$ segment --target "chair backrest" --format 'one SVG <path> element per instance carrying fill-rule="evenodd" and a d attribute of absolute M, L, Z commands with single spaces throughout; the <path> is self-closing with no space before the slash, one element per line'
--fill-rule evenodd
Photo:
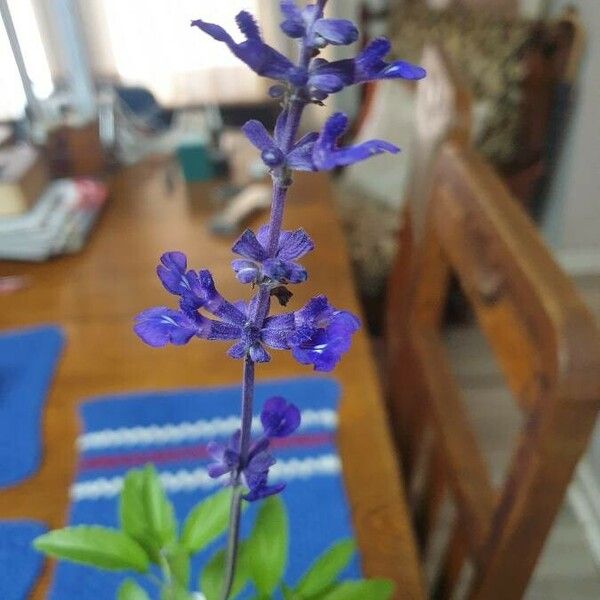
<path fill-rule="evenodd" d="M 398 237 L 398 247 L 387 284 L 387 303 L 385 331 L 386 356 L 392 360 L 387 365 L 385 382 L 391 402 L 391 409 L 400 424 L 408 422 L 401 412 L 412 405 L 404 401 L 409 391 L 403 389 L 403 401 L 396 401 L 394 397 L 399 388 L 395 382 L 396 377 L 404 378 L 394 357 L 403 352 L 402 347 L 406 339 L 407 312 L 411 304 L 417 266 L 420 260 L 422 233 L 437 155 L 442 142 L 451 138 L 468 144 L 471 134 L 471 97 L 457 75 L 442 49 L 438 45 L 428 44 L 424 50 L 421 63 L 427 71 L 427 77 L 418 83 L 416 90 L 415 113 L 415 132 L 411 153 L 413 158 L 409 177 L 406 187 Z M 395 432 L 402 456 L 410 456 L 413 431 L 398 427 Z M 408 362 L 404 368 L 409 372 L 412 367 Z"/>
<path fill-rule="evenodd" d="M 424 463 L 424 480 L 415 511 L 421 541 L 424 546 L 435 523 L 443 494 L 450 496 L 456 510 L 456 521 L 433 588 L 433 597 L 451 597 L 467 558 L 475 571 L 466 596 L 482 600 L 503 600 L 522 597 L 576 465 L 586 447 L 600 407 L 600 331 L 566 275 L 559 269 L 532 223 L 491 167 L 463 142 L 448 141 L 439 154 L 427 212 L 421 252 L 407 306 L 401 307 L 406 323 L 400 334 L 404 337 L 391 361 L 395 366 L 395 403 L 408 405 L 398 412 L 406 420 L 401 427 L 411 441 L 404 462 L 409 478 L 426 447 L 422 440 L 431 439 L 428 457 Z M 522 415 L 522 429 L 514 447 L 505 480 L 498 489 L 493 486 L 442 339 L 442 317 L 448 280 L 452 273 L 457 277 Z"/>

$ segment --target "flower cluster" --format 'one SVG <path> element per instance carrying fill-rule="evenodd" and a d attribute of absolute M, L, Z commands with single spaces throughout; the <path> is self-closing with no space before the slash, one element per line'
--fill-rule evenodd
<path fill-rule="evenodd" d="M 301 415 L 298 408 L 281 397 L 272 397 L 265 402 L 260 417 L 263 429 L 263 435 L 251 444 L 247 457 L 243 459 L 239 453 L 241 430 L 237 430 L 231 437 L 227 445 L 214 442 L 209 444 L 208 450 L 214 462 L 210 464 L 208 470 L 210 477 L 217 478 L 230 473 L 230 483 L 237 472 L 241 475 L 249 492 L 243 497 L 248 501 L 255 501 L 281 492 L 287 484 L 283 482 L 273 485 L 269 485 L 268 480 L 269 470 L 276 462 L 269 450 L 272 439 L 288 437 L 299 427 L 301 420 Z"/>
<path fill-rule="evenodd" d="M 352 334 L 359 328 L 359 320 L 350 313 L 332 308 L 324 296 L 316 296 L 298 311 L 279 315 L 268 316 L 259 324 L 255 321 L 256 297 L 250 302 L 228 302 L 217 290 L 209 270 L 188 270 L 186 256 L 180 252 L 170 252 L 163 255 L 156 271 L 165 289 L 179 298 L 179 309 L 156 307 L 143 311 L 137 316 L 134 330 L 141 339 L 150 346 L 159 347 L 169 344 L 184 345 L 193 337 L 234 342 L 227 352 L 230 357 L 240 359 L 247 356 L 254 362 L 267 362 L 271 359 L 267 349 L 290 350 L 295 358 L 303 364 L 312 364 L 318 371 L 331 371 L 349 347 Z M 234 251 L 255 260 L 234 261 L 234 269 L 239 279 L 246 282 L 262 283 L 267 279 L 267 284 L 304 281 L 307 273 L 292 260 L 312 249 L 312 242 L 302 230 L 281 232 L 278 253 L 272 258 L 268 258 L 261 240 L 266 235 L 263 227 L 257 236 L 247 230 L 234 245 Z"/>

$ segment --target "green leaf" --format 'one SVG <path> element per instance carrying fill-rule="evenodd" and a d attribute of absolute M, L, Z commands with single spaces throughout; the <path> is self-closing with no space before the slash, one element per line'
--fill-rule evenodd
<path fill-rule="evenodd" d="M 260 508 L 248 543 L 251 549 L 249 554 L 251 577 L 259 593 L 270 598 L 283 577 L 287 561 L 288 543 L 288 526 L 285 508 L 280 498 L 273 496 L 265 500 Z"/>
<path fill-rule="evenodd" d="M 176 537 L 177 524 L 174 515 L 174 510 L 163 489 L 159 478 L 156 471 L 152 465 L 147 465 L 144 470 L 144 498 L 149 524 L 153 533 L 163 546 L 174 541 Z"/>
<path fill-rule="evenodd" d="M 180 544 L 190 553 L 198 552 L 214 540 L 226 530 L 228 524 L 231 489 L 224 489 L 197 504 L 189 514 L 183 526 Z"/>
<path fill-rule="evenodd" d="M 191 600 L 191 596 L 189 592 L 184 588 L 176 584 L 169 587 L 162 588 L 160 595 L 160 600 Z"/>
<path fill-rule="evenodd" d="M 225 550 L 220 550 L 211 558 L 205 566 L 201 574 L 200 581 L 200 589 L 206 598 L 206 600 L 217 600 L 221 597 L 221 593 L 224 579 L 225 557 Z M 233 599 L 243 590 L 247 583 L 249 578 L 249 566 L 248 561 L 249 555 L 248 544 L 247 540 L 240 543 L 238 551 L 238 559 L 231 592 L 229 598 Z"/>
<path fill-rule="evenodd" d="M 186 550 L 177 546 L 167 552 L 167 560 L 173 577 L 182 588 L 187 589 L 189 584 L 190 568 L 190 557 Z"/>
<path fill-rule="evenodd" d="M 159 562 L 159 552 L 162 547 L 175 540 L 176 532 L 176 523 L 172 506 L 163 491 L 158 477 L 153 467 L 149 466 L 142 470 L 131 470 L 126 475 L 120 497 L 119 506 L 119 516 L 122 529 L 145 548 L 154 562 Z"/>
<path fill-rule="evenodd" d="M 133 570 L 139 572 L 147 572 L 149 565 L 149 557 L 140 545 L 121 531 L 95 526 L 76 526 L 53 531 L 40 536 L 33 541 L 36 549 L 55 558 L 96 567 L 108 570 Z"/>
<path fill-rule="evenodd" d="M 282 583 L 281 590 L 284 600 L 298 600 L 298 597 L 292 589 L 284 583 Z"/>
<path fill-rule="evenodd" d="M 348 539 L 336 543 L 321 555 L 311 566 L 302 578 L 295 589 L 296 593 L 304 597 L 311 597 L 323 592 L 335 582 L 340 573 L 346 566 L 350 560 L 355 550 L 355 545 L 352 539 Z"/>
<path fill-rule="evenodd" d="M 389 600 L 393 592 L 393 585 L 391 581 L 380 579 L 371 579 L 373 580 L 351 581 L 341 583 L 326 593 L 318 597 L 318 600 L 364 600 L 368 598 L 370 600 Z"/>
<path fill-rule="evenodd" d="M 150 600 L 150 598 L 147 594 L 144 589 L 139 586 L 136 582 L 130 579 L 126 579 L 120 587 L 117 594 L 117 600 Z"/>

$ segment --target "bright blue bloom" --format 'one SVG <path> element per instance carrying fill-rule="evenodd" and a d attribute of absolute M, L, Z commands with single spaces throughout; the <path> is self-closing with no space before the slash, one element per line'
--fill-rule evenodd
<path fill-rule="evenodd" d="M 208 451 L 214 461 L 208 467 L 209 476 L 216 479 L 228 473 L 233 476 L 240 472 L 244 481 L 250 492 L 243 497 L 248 501 L 255 501 L 281 492 L 285 487 L 285 482 L 273 485 L 268 484 L 269 469 L 274 465 L 276 461 L 269 450 L 271 438 L 282 438 L 290 436 L 299 427 L 301 420 L 301 415 L 298 408 L 281 397 L 273 397 L 266 401 L 261 412 L 260 418 L 263 426 L 263 436 L 253 443 L 249 450 L 247 460 L 243 464 L 240 452 L 240 443 L 241 433 L 238 429 L 225 445 L 214 442 L 208 443 Z"/>
<path fill-rule="evenodd" d="M 287 437 L 293 433 L 299 426 L 301 422 L 301 414 L 299 409 L 294 404 L 289 403 L 282 397 L 276 396 L 267 400 L 264 405 L 260 416 L 265 436 L 271 438 L 280 438 Z"/>
<path fill-rule="evenodd" d="M 278 246 L 274 257 L 270 257 L 267 248 L 269 225 L 260 228 L 256 235 L 250 230 L 245 231 L 232 247 L 233 252 L 245 258 L 232 261 L 232 266 L 240 282 L 258 284 L 262 283 L 275 284 L 301 283 L 307 279 L 307 274 L 305 269 L 295 261 L 314 249 L 314 244 L 306 232 L 302 229 L 291 231 L 284 231 L 280 233 Z"/>
<path fill-rule="evenodd" d="M 331 371 L 339 361 L 342 355 L 350 349 L 352 335 L 360 328 L 360 321 L 351 313 L 333 308 L 325 296 L 317 296 L 312 299 L 300 310 L 294 313 L 295 323 L 295 329 L 288 339 L 294 358 L 302 364 L 312 364 L 317 371 Z"/>
<path fill-rule="evenodd" d="M 360 35 L 356 26 L 350 21 L 342 19 L 330 19 L 324 18 L 316 5 L 308 5 L 304 9 L 300 9 L 293 0 L 281 0 L 280 5 L 284 20 L 281 24 L 281 28 L 290 38 L 303 38 L 306 45 L 313 48 L 324 48 L 327 44 L 338 45 L 349 45 L 356 41 Z"/>
<path fill-rule="evenodd" d="M 371 140 L 357 145 L 340 148 L 336 145 L 338 140 L 346 131 L 348 126 L 348 119 L 346 115 L 338 112 L 332 115 L 326 122 L 320 134 L 313 147 L 312 157 L 316 170 L 330 170 L 339 166 L 347 166 L 385 152 L 396 154 L 400 150 L 394 145 L 388 142 L 380 140 Z"/>
<path fill-rule="evenodd" d="M 163 255 L 157 272 L 163 284 L 168 291 L 180 297 L 180 310 L 175 310 L 165 307 L 158 307 L 145 310 L 137 316 L 134 331 L 147 344 L 154 347 L 160 347 L 169 344 L 184 345 L 194 336 L 210 340 L 234 340 L 238 341 L 228 351 L 228 355 L 239 360 L 247 355 L 255 362 L 269 362 L 270 356 L 262 344 L 275 349 L 290 349 L 287 339 L 294 326 L 294 314 L 270 316 L 265 319 L 260 329 L 254 326 L 251 321 L 255 305 L 242 303 L 234 304 L 227 301 L 217 291 L 211 274 L 208 270 L 194 271 L 187 271 L 187 259 L 181 252 L 171 252 Z M 204 310 L 220 320 L 215 320 L 200 314 L 199 309 Z"/>

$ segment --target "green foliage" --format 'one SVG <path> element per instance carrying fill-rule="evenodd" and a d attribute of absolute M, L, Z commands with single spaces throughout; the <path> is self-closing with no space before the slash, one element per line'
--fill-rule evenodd
<path fill-rule="evenodd" d="M 217 600 L 221 597 L 221 593 L 224 579 L 225 557 L 225 550 L 220 550 L 211 558 L 205 566 L 201 574 L 199 586 L 207 600 Z M 250 576 L 249 561 L 248 559 L 253 549 L 249 549 L 248 542 L 242 542 L 238 549 L 238 557 L 237 566 L 230 596 L 232 600 L 243 590 L 248 582 Z"/>
<path fill-rule="evenodd" d="M 310 598 L 324 592 L 335 583 L 341 571 L 346 567 L 355 551 L 355 545 L 353 540 L 349 539 L 338 542 L 331 547 L 316 560 L 302 578 L 297 586 L 295 590 L 296 594 L 303 598 Z"/>
<path fill-rule="evenodd" d="M 128 579 L 123 582 L 118 591 L 117 596 L 117 600 L 151 600 L 147 594 L 144 589 L 139 586 L 136 582 L 130 579 Z"/>
<path fill-rule="evenodd" d="M 282 500 L 277 496 L 273 496 L 264 500 L 260 508 L 248 543 L 251 548 L 249 558 L 251 578 L 258 592 L 265 596 L 270 597 L 282 580 L 287 562 L 288 544 L 288 525 L 286 512 Z"/>
<path fill-rule="evenodd" d="M 226 530 L 228 523 L 231 489 L 223 489 L 200 503 L 190 512 L 184 524 L 180 541 L 181 545 L 190 553 L 198 552 L 214 540 Z"/>
<path fill-rule="evenodd" d="M 55 558 L 108 570 L 132 570 L 142 573 L 147 571 L 149 566 L 149 557 L 139 544 L 124 533 L 118 530 L 95 526 L 76 526 L 49 532 L 33 540 L 35 548 Z"/>
<path fill-rule="evenodd" d="M 94 526 L 69 527 L 44 534 L 34 541 L 34 546 L 51 557 L 108 570 L 118 570 L 148 573 L 151 561 L 159 565 L 163 576 L 160 589 L 160 600 L 189 600 L 190 556 L 207 546 L 225 532 L 228 524 L 231 489 L 221 490 L 192 508 L 183 525 L 181 536 L 177 539 L 177 524 L 172 506 L 162 488 L 159 477 L 152 466 L 133 470 L 126 475 L 119 502 L 120 530 Z M 352 557 L 355 549 L 353 540 L 339 541 L 316 559 L 294 588 L 283 583 L 288 555 L 288 519 L 282 499 L 275 496 L 262 501 L 250 536 L 239 544 L 237 567 L 229 600 L 234 600 L 251 582 L 256 590 L 255 600 L 271 600 L 279 587 L 285 600 L 390 600 L 393 590 L 392 584 L 384 580 L 339 581 L 340 575 Z M 207 600 L 220 600 L 224 580 L 225 550 L 218 550 L 202 569 L 199 586 Z M 149 595 L 134 580 L 126 579 L 119 589 L 116 600 L 150 600 Z"/>
<path fill-rule="evenodd" d="M 150 464 L 141 470 L 130 470 L 125 479 L 119 502 L 119 517 L 122 530 L 144 547 L 154 562 L 158 562 L 161 548 L 176 540 L 177 526 L 172 505 L 163 490 L 159 479 L 154 468 Z"/>

